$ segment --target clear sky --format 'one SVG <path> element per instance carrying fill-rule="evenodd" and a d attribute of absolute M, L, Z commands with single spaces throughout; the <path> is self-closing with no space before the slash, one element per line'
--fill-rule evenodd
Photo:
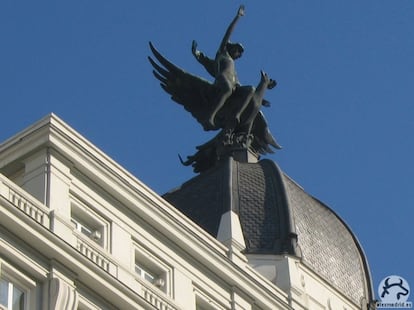
<path fill-rule="evenodd" d="M 414 0 L 407 0 L 253 1 L 244 1 L 246 13 L 236 28 L 231 40 L 243 43 L 246 52 L 237 63 L 238 76 L 243 84 L 257 84 L 261 68 L 278 81 L 278 86 L 265 96 L 273 105 L 264 111 L 271 130 L 284 149 L 266 157 L 277 162 L 282 170 L 304 187 L 307 192 L 326 203 L 346 221 L 356 234 L 367 254 L 372 272 L 374 291 L 384 276 L 396 274 L 406 278 L 414 289 L 413 246 L 414 216 L 414 104 Z M 213 135 L 202 131 L 200 125 L 180 106 L 172 102 L 153 77 L 147 58 L 149 54 L 148 41 L 152 41 L 163 54 L 186 71 L 209 78 L 190 53 L 191 41 L 196 38 L 200 48 L 213 57 L 228 24 L 241 3 L 237 1 L 136 1 L 79 0 L 63 1 L 1 0 L 0 5 L 0 141 L 4 140 L 51 112 L 56 114 L 160 195 L 194 176 L 191 168 L 180 166 L 177 155 L 192 155 L 196 146 L 205 142 Z"/>

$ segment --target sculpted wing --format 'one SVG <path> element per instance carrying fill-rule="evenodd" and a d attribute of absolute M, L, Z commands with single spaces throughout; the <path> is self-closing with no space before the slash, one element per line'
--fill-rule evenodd
<path fill-rule="evenodd" d="M 272 146 L 277 149 L 283 148 L 278 144 L 268 128 L 267 122 L 262 111 L 259 111 L 254 121 L 251 132 L 254 137 L 251 147 L 260 154 L 274 153 L 270 146 Z"/>
<path fill-rule="evenodd" d="M 148 58 L 154 69 L 153 72 L 154 76 L 161 82 L 160 85 L 167 93 L 171 95 L 171 99 L 180 104 L 196 118 L 199 123 L 203 124 L 211 111 L 210 98 L 214 91 L 214 87 L 210 82 L 186 72 L 166 59 L 150 42 L 150 48 L 157 62 L 149 56 Z"/>

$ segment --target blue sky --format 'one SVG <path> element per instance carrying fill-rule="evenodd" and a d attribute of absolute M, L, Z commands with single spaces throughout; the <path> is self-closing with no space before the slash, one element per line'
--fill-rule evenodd
<path fill-rule="evenodd" d="M 411 135 L 414 131 L 414 0 L 405 0 L 255 1 L 244 1 L 246 13 L 237 26 L 231 40 L 244 43 L 245 53 L 237 63 L 238 76 L 243 84 L 257 84 L 261 68 L 278 81 L 278 86 L 266 95 L 273 105 L 264 111 L 271 130 L 284 149 L 268 157 L 273 160 L 309 193 L 326 203 L 344 218 L 357 235 L 368 257 L 372 272 L 374 289 L 385 276 L 395 274 L 403 276 L 414 286 L 413 250 L 414 224 L 414 141 Z M 240 1 L 89 1 L 1 0 L 0 5 L 0 100 L 1 104 L 0 141 L 4 140 L 51 112 L 55 113 L 154 190 L 161 194 L 179 185 L 194 175 L 191 168 L 180 166 L 177 155 L 187 156 L 213 135 L 203 131 L 194 119 L 163 92 L 152 75 L 147 58 L 149 54 L 148 41 L 152 41 L 163 54 L 186 71 L 209 78 L 190 53 L 191 41 L 196 38 L 200 49 L 213 56 L 228 24 L 236 12 Z"/>

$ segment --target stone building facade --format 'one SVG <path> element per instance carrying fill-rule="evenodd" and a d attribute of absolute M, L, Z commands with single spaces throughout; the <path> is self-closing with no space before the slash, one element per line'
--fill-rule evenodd
<path fill-rule="evenodd" d="M 234 309 L 254 310 L 265 309 L 370 309 L 373 297 L 368 265 L 360 245 L 347 225 L 328 207 L 307 193 L 270 161 L 239 162 L 231 157 L 209 172 L 198 176 L 163 196 L 157 194 L 119 165 L 55 115 L 51 114 L 4 142 L 0 146 L 0 309 L 128 309 L 195 310 Z"/>

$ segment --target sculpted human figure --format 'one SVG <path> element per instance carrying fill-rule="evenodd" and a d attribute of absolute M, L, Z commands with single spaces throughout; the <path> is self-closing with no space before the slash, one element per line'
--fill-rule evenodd
<path fill-rule="evenodd" d="M 192 165 L 195 172 L 202 172 L 214 166 L 219 160 L 237 150 L 248 149 L 257 154 L 266 154 L 274 152 L 271 147 L 277 149 L 281 148 L 270 131 L 260 107 L 271 104 L 263 98 L 266 90 L 276 86 L 276 81 L 272 80 L 265 72 L 261 71 L 261 78 L 256 88 L 252 86 L 241 86 L 238 80 L 235 68 L 235 62 L 245 51 L 240 43 L 230 43 L 230 37 L 238 20 L 244 15 L 244 6 L 240 6 L 236 15 L 231 22 L 226 31 L 214 59 L 209 58 L 197 49 L 197 43 L 193 41 L 191 50 L 194 56 L 214 79 L 213 83 L 187 72 L 170 61 L 159 52 L 150 41 L 149 45 L 153 56 L 147 57 L 153 68 L 153 73 L 156 79 L 160 82 L 160 86 L 170 95 L 172 100 L 181 105 L 201 124 L 204 130 L 220 130 L 216 136 L 206 143 L 197 147 L 197 152 L 193 156 L 189 156 L 187 161 L 182 162 L 186 165 Z"/>
<path fill-rule="evenodd" d="M 217 90 L 217 94 L 212 101 L 213 108 L 211 113 L 206 121 L 206 127 L 215 127 L 215 118 L 217 113 L 224 105 L 227 99 L 235 92 L 237 87 L 238 98 L 240 98 L 239 107 L 234 117 L 235 125 L 240 121 L 240 116 L 248 104 L 255 91 L 254 87 L 250 86 L 241 86 L 239 82 L 235 68 L 235 60 L 241 57 L 244 51 L 243 46 L 239 43 L 230 43 L 230 37 L 239 18 L 244 15 L 244 6 L 240 6 L 236 15 L 228 27 L 219 47 L 214 60 L 210 59 L 197 49 L 197 45 L 196 41 L 193 41 L 192 46 L 192 52 L 195 57 L 215 79 L 214 84 Z"/>

